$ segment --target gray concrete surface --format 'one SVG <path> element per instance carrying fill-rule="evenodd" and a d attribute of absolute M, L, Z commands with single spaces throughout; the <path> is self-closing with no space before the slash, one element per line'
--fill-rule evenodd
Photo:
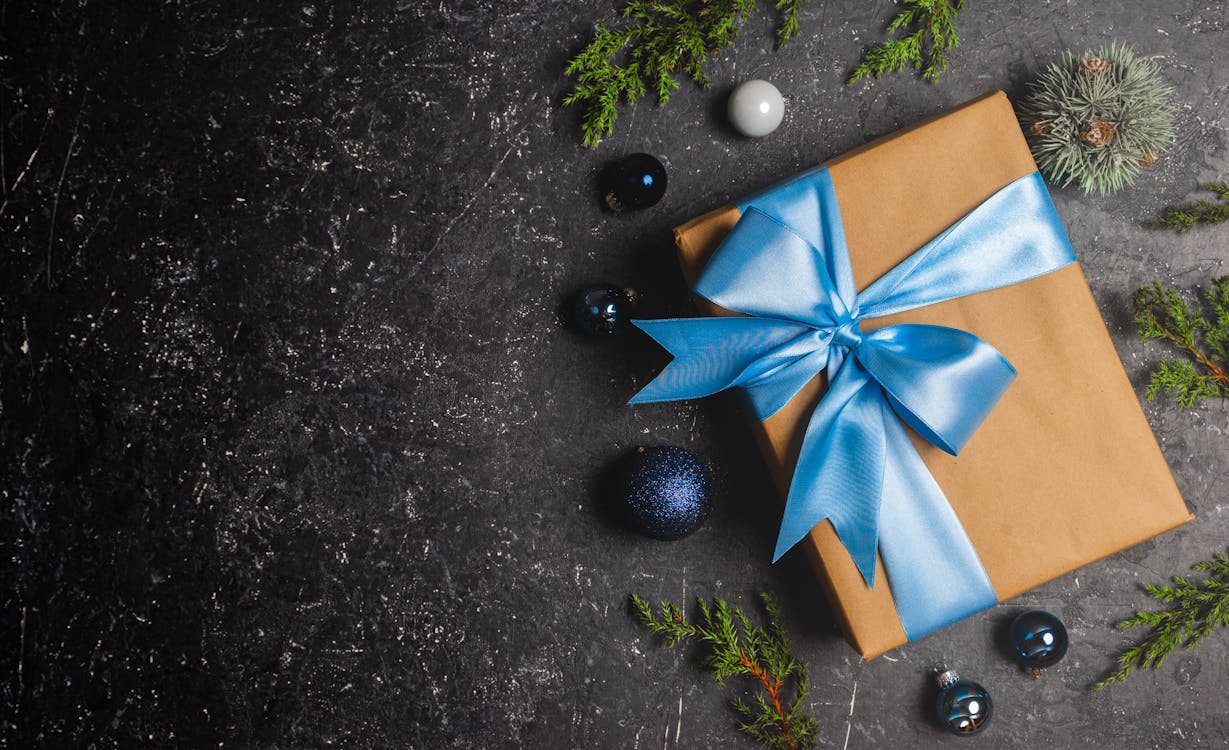
<path fill-rule="evenodd" d="M 80 2 L 0 3 L 0 159 L 3 309 L 0 522 L 3 591 L 0 744 L 6 747 L 753 748 L 734 733 L 727 697 L 687 652 L 666 651 L 626 614 L 627 593 L 677 600 L 716 594 L 749 606 L 758 590 L 776 595 L 797 654 L 809 665 L 822 748 L 955 747 L 931 722 L 929 668 L 943 661 L 989 687 L 998 703 L 994 726 L 967 745 L 1012 748 L 1229 747 L 1229 632 L 1100 696 L 1089 692 L 1126 639 L 1111 624 L 1149 603 L 1140 584 L 1161 581 L 1226 547 L 1229 405 L 1147 404 L 1146 411 L 1196 521 L 866 664 L 841 640 L 800 556 L 769 565 L 779 504 L 730 401 L 627 408 L 622 404 L 664 361 L 648 340 L 583 341 L 561 325 L 556 308 L 573 289 L 603 279 L 636 286 L 649 316 L 689 312 L 671 249 L 671 226 L 795 171 L 996 87 L 1018 96 L 1027 80 L 1062 52 L 1120 39 L 1159 63 L 1179 94 L 1179 141 L 1134 187 L 1108 199 L 1052 191 L 1127 371 L 1141 392 L 1163 348 L 1136 341 L 1129 305 L 1133 289 L 1156 278 L 1188 289 L 1227 269 L 1229 227 L 1182 236 L 1145 229 L 1141 222 L 1228 171 L 1227 3 L 1218 0 L 1042 2 L 973 0 L 959 22 L 965 40 L 938 86 L 904 75 L 848 88 L 842 82 L 866 46 L 880 39 L 894 4 L 849 0 L 808 3 L 799 40 L 772 51 L 772 12 L 760 13 L 710 66 L 711 92 L 685 83 L 665 110 L 646 102 L 624 111 L 614 136 L 594 151 L 579 146 L 579 113 L 562 107 L 564 64 L 617 2 L 166 3 L 141 6 Z M 644 540 L 612 523 L 600 500 L 611 466 L 636 444 L 678 443 L 717 465 L 721 497 L 706 528 L 675 544 Z M 659 155 L 670 170 L 670 190 L 659 207 L 627 216 L 602 212 L 594 178 L 608 160 L 641 149 Z M 1074 639 L 1066 661 L 1035 681 L 1004 656 L 1003 628 L 1016 612 L 1036 605 L 1062 616 Z M 787 119 L 773 136 L 750 142 L 722 120 L 728 90 L 751 76 L 771 79 L 787 97 Z M 1037 518 L 1039 536 L 1063 519 Z"/>

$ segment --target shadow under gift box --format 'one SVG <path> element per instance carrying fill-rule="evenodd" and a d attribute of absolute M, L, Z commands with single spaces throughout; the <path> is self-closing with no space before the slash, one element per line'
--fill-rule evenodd
<path fill-rule="evenodd" d="M 970 331 L 998 349 L 1018 370 L 1017 378 L 958 456 L 950 456 L 909 430 L 909 437 L 958 515 L 1001 601 L 1191 520 L 1115 350 L 1078 263 L 1030 280 L 888 316 L 862 320 L 865 333 L 894 323 L 927 323 Z M 1008 184 L 1037 170 L 1006 95 L 997 91 L 941 115 L 868 144 L 826 163 L 835 187 L 857 290 L 863 289 Z M 885 576 L 879 575 L 872 591 L 826 519 L 799 542 L 809 555 L 849 642 L 868 660 L 907 641 Z M 825 389 L 822 373 L 764 422 L 752 420 L 752 429 L 783 498 L 787 493 L 808 420 Z M 684 274 L 690 286 L 741 214 L 729 205 L 688 222 L 674 230 Z M 697 296 L 697 305 L 704 315 L 735 315 Z"/>

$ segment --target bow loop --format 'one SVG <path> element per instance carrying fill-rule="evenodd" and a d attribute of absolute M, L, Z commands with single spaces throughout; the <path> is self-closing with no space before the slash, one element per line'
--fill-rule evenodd
<path fill-rule="evenodd" d="M 819 328 L 833 327 L 840 320 L 848 318 L 854 297 L 852 288 L 844 295 L 832 276 L 827 259 L 821 250 L 781 221 L 758 209 L 750 207 L 731 231 L 698 278 L 694 288 L 696 293 L 727 309 L 754 316 L 795 322 Z M 776 281 L 781 278 L 790 278 L 791 284 L 781 285 Z"/>
<path fill-rule="evenodd" d="M 1016 370 L 995 348 L 971 333 L 948 327 L 913 324 L 899 324 L 882 328 L 867 335 L 856 354 L 859 361 L 880 385 L 893 409 L 902 420 L 930 442 L 953 455 L 957 455 L 1015 378 Z"/>

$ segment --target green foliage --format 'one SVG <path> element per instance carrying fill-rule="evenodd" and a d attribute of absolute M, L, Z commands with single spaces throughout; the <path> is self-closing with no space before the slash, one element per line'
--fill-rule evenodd
<path fill-rule="evenodd" d="M 1178 292 L 1157 282 L 1137 290 L 1134 300 L 1135 317 L 1142 340 L 1157 339 L 1167 340 L 1186 351 L 1191 359 L 1163 360 L 1159 370 L 1153 373 L 1146 397 L 1152 401 L 1158 392 L 1165 391 L 1176 395 L 1180 404 L 1190 407 L 1210 397 L 1229 397 L 1229 311 L 1229 276 L 1213 279 L 1210 289 L 1205 294 L 1205 309 L 1192 309 Z"/>
<path fill-rule="evenodd" d="M 762 689 L 751 703 L 736 698 L 731 704 L 741 719 L 739 729 L 767 747 L 793 749 L 816 747 L 818 728 L 816 721 L 802 711 L 808 688 L 807 670 L 791 656 L 775 602 L 766 594 L 761 594 L 761 601 L 769 623 L 767 629 L 752 625 L 744 613 L 718 597 L 713 597 L 711 607 L 703 598 L 698 599 L 699 619 L 690 623 L 680 608 L 670 602 L 661 602 L 660 616 L 639 596 L 632 594 L 629 599 L 633 614 L 653 632 L 664 636 L 666 647 L 673 647 L 683 641 L 698 640 L 709 648 L 704 663 L 712 670 L 717 683 L 723 685 L 726 678 L 744 676 L 754 678 Z M 787 701 L 787 685 L 794 682 L 794 698 Z"/>
<path fill-rule="evenodd" d="M 613 28 L 600 21 L 596 23 L 594 39 L 568 63 L 564 73 L 576 77 L 577 83 L 564 100 L 564 105 L 582 105 L 585 110 L 582 125 L 584 145 L 592 147 L 612 133 L 620 103 L 632 104 L 651 90 L 662 107 L 680 85 L 675 75 L 687 75 L 704 89 L 712 86 L 703 69 L 703 62 L 729 45 L 735 39 L 740 27 L 756 9 L 755 0 L 633 0 L 622 10 L 623 21 Z M 784 16 L 778 31 L 778 48 L 800 32 L 798 16 L 801 6 L 811 0 L 777 0 L 776 9 Z"/>
<path fill-rule="evenodd" d="M 1219 553 L 1213 559 L 1196 564 L 1192 569 L 1209 575 L 1198 583 L 1183 577 L 1173 577 L 1173 586 L 1145 585 L 1146 590 L 1157 599 L 1170 606 L 1167 610 L 1155 612 L 1139 612 L 1133 617 L 1119 623 L 1118 628 L 1145 626 L 1152 628 L 1141 642 L 1129 648 L 1118 657 L 1118 670 L 1094 686 L 1094 690 L 1099 691 L 1115 683 L 1125 681 L 1136 668 L 1156 669 L 1179 647 L 1194 648 L 1216 628 L 1229 625 L 1229 557 Z"/>
<path fill-rule="evenodd" d="M 798 16 L 802 6 L 811 0 L 777 0 L 775 6 L 778 11 L 783 17 L 777 30 L 777 49 L 782 48 L 792 38 L 801 32 Z"/>
<path fill-rule="evenodd" d="M 1197 223 L 1214 224 L 1229 221 L 1229 184 L 1222 182 L 1210 182 L 1201 186 L 1206 190 L 1215 194 L 1221 203 L 1215 203 L 1205 200 L 1200 200 L 1180 206 L 1172 206 L 1166 209 L 1162 217 L 1151 223 L 1152 228 L 1171 228 L 1183 233 L 1189 233 Z"/>
<path fill-rule="evenodd" d="M 1162 81 L 1158 67 L 1151 62 L 1136 57 L 1129 47 L 1115 43 L 1084 54 L 1079 60 L 1068 52 L 1030 85 L 1029 93 L 1019 105 L 1019 115 L 1039 168 L 1049 181 L 1064 187 L 1074 182 L 1087 194 L 1094 192 L 1107 194 L 1133 183 L 1141 168 L 1152 163 L 1174 140 L 1175 110 L 1171 104 L 1172 88 Z M 1109 130 L 1109 143 L 1091 142 L 1086 133 L 1093 122 L 1105 124 Z"/>
<path fill-rule="evenodd" d="M 960 40 L 954 23 L 956 14 L 965 8 L 965 0 L 904 0 L 904 7 L 888 25 L 887 34 L 906 33 L 903 37 L 889 40 L 872 48 L 864 55 L 860 65 L 854 70 L 847 83 L 851 84 L 869 75 L 877 79 L 886 73 L 894 73 L 908 66 L 920 71 L 925 79 L 935 83 L 948 66 L 946 52 L 959 46 Z"/>

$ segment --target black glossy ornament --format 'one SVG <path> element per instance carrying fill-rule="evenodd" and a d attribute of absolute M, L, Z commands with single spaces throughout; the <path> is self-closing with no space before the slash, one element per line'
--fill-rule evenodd
<path fill-rule="evenodd" d="M 1053 614 L 1040 610 L 1031 610 L 1022 613 L 1013 620 L 1010 627 L 1010 638 L 1014 654 L 1023 666 L 1032 670 L 1035 676 L 1039 675 L 1040 671 L 1057 663 L 1063 658 L 1068 649 L 1069 641 L 1066 629 L 1062 622 Z"/>
<path fill-rule="evenodd" d="M 608 165 L 599 176 L 599 184 L 605 203 L 612 211 L 619 212 L 650 207 L 661 200 L 667 188 L 667 173 L 662 163 L 649 154 L 634 153 Z"/>
<path fill-rule="evenodd" d="M 954 670 L 948 670 L 936 676 L 940 689 L 936 707 L 940 724 L 951 733 L 963 736 L 976 734 L 983 730 L 993 715 L 993 705 L 989 694 L 980 684 L 962 679 Z"/>
<path fill-rule="evenodd" d="M 709 514 L 712 490 L 712 482 L 709 470 L 703 461 L 692 452 L 673 446 L 657 446 L 638 449 L 627 466 L 622 485 L 622 500 L 631 524 L 639 531 L 653 538 L 667 541 L 682 538 L 696 531 L 704 522 Z"/>
<path fill-rule="evenodd" d="M 570 318 L 572 323 L 579 331 L 592 336 L 604 336 L 613 335 L 625 328 L 631 316 L 636 300 L 635 292 L 630 289 L 623 289 L 611 284 L 599 284 L 584 288 L 573 296 L 570 305 Z"/>

